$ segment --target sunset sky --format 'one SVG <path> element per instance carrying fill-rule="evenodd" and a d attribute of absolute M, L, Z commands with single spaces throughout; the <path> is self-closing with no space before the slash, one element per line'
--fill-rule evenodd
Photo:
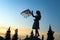
<path fill-rule="evenodd" d="M 0 27 L 5 26 L 4 29 L 6 26 L 10 27 L 8 26 L 13 26 L 17 28 L 19 27 L 20 28 L 26 28 L 26 30 L 29 29 L 31 29 L 33 24 L 34 19 L 33 21 L 34 18 L 31 16 L 27 18 L 25 18 L 20 14 L 23 10 L 30 9 L 32 12 L 32 9 L 35 16 L 36 14 L 36 10 L 40 10 L 42 18 L 41 17 L 40 24 L 40 31 L 44 31 L 47 32 L 49 27 L 49 23 L 52 27 L 52 30 L 56 32 L 60 32 L 60 0 L 0 0 Z"/>

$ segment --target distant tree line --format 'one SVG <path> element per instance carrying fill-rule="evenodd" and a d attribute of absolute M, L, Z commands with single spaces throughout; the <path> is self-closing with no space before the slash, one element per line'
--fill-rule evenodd
<path fill-rule="evenodd" d="M 15 33 L 11 39 L 11 32 L 10 27 L 9 27 L 6 33 L 5 38 L 4 38 L 0 36 L 0 40 L 16 40 L 20 39 L 18 40 L 22 40 L 21 38 L 19 39 L 18 36 L 18 29 L 15 29 Z M 42 38 L 37 37 L 39 36 L 34 36 L 33 30 L 32 30 L 29 37 L 28 36 L 27 34 L 26 37 L 27 38 L 22 39 L 25 40 L 44 40 L 44 35 L 42 35 Z M 52 31 L 51 26 L 52 25 L 49 25 L 49 29 L 47 35 L 47 39 L 46 40 L 54 40 L 53 34 L 54 36 L 54 31 Z"/>

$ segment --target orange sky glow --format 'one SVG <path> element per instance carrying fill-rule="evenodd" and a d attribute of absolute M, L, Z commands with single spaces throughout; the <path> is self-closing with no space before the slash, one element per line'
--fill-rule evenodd
<path fill-rule="evenodd" d="M 23 36 L 23 38 L 27 36 L 25 35 L 30 35 L 30 33 L 32 29 L 28 29 L 24 27 L 16 27 L 12 26 L 14 27 L 11 26 L 11 35 L 12 37 L 15 32 L 15 29 L 18 28 L 18 36 L 22 38 Z M 9 27 L 5 26 L 0 26 L 0 36 L 5 37 L 6 31 L 7 31 Z M 45 40 L 46 40 L 47 36 L 47 32 L 39 31 L 40 35 L 41 38 L 43 34 L 45 38 Z M 60 33 L 55 32 L 55 34 L 54 35 L 56 40 L 58 39 L 59 40 L 58 38 L 60 34 Z"/>

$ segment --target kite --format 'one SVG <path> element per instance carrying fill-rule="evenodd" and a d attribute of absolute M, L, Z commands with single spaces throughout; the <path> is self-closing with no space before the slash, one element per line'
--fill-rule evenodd
<path fill-rule="evenodd" d="M 22 10 L 21 15 L 25 17 L 23 18 L 26 18 L 30 16 L 31 15 L 31 11 L 28 9 L 23 11 Z"/>

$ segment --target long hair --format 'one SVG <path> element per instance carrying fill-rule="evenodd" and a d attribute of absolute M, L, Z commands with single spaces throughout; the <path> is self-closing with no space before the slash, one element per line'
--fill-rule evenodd
<path fill-rule="evenodd" d="M 38 10 L 37 9 L 36 13 L 39 17 L 39 21 L 41 18 L 41 12 Z"/>

